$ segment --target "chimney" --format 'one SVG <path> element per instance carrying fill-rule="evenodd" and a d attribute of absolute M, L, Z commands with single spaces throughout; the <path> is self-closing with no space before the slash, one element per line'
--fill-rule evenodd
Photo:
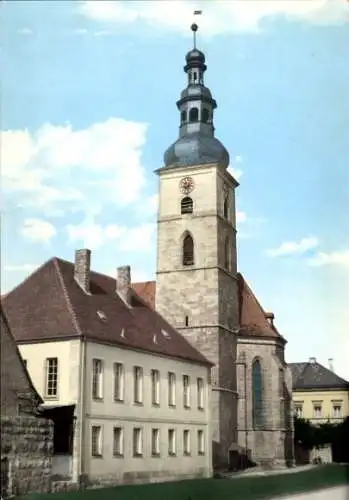
<path fill-rule="evenodd" d="M 124 302 L 130 307 L 131 305 L 131 269 L 129 265 L 123 266 L 117 268 L 117 278 L 116 289 L 117 293 Z"/>
<path fill-rule="evenodd" d="M 274 313 L 270 312 L 266 312 L 265 315 L 265 317 L 269 322 L 271 326 L 274 326 L 274 321 L 275 317 Z"/>
<path fill-rule="evenodd" d="M 88 249 L 80 249 L 75 251 L 75 255 L 74 278 L 84 291 L 88 293 L 90 292 L 90 273 L 91 251 Z"/>
<path fill-rule="evenodd" d="M 317 360 L 316 361 L 316 357 L 310 357 L 309 359 L 309 363 L 315 364 Z"/>
<path fill-rule="evenodd" d="M 333 358 L 329 358 L 328 360 L 329 370 L 333 372 L 334 372 L 334 369 Z"/>

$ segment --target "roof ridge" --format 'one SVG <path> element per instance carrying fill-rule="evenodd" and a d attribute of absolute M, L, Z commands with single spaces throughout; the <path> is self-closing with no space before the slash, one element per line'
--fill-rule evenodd
<path fill-rule="evenodd" d="M 68 292 L 66 285 L 65 286 L 63 275 L 60 268 L 59 264 L 59 260 L 63 260 L 56 257 L 52 258 L 57 273 L 60 284 L 62 288 L 64 298 L 66 303 L 67 309 L 70 314 L 72 318 L 72 321 L 75 327 L 78 334 L 82 336 L 83 336 L 79 323 Z"/>
<path fill-rule="evenodd" d="M 51 258 L 45 261 L 29 274 L 24 280 L 20 282 L 11 290 L 5 294 L 4 293 L 1 297 L 1 301 L 5 299 L 16 290 L 24 284 L 34 275 L 38 273 L 38 272 L 52 261 L 55 261 L 53 260 L 58 258 L 56 257 L 51 257 Z"/>

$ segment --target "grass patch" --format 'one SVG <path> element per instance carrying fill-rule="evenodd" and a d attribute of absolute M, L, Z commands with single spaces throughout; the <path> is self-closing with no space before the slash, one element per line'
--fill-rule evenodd
<path fill-rule="evenodd" d="M 128 486 L 121 486 L 77 492 L 73 492 L 50 494 L 34 494 L 26 496 L 25 500 L 54 500 L 70 500 L 115 500 L 253 500 L 258 500 L 276 496 L 308 491 L 345 484 L 349 484 L 348 466 L 335 464 L 319 466 L 315 469 L 295 473 L 280 475 L 248 477 L 229 479 L 208 479 L 188 480 L 177 482 Z"/>

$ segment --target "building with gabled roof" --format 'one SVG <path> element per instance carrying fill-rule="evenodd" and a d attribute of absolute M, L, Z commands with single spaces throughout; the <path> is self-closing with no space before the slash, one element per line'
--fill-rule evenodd
<path fill-rule="evenodd" d="M 132 289 L 129 266 L 118 268 L 117 279 L 90 270 L 91 251 L 83 249 L 76 252 L 75 264 L 55 257 L 44 264 L 5 297 L 3 304 L 12 325 L 13 334 L 33 380 L 44 401 L 44 414 L 55 421 L 55 447 L 53 461 L 53 476 L 73 482 L 114 483 L 172 479 L 182 477 L 210 476 L 212 467 L 210 436 L 210 372 L 212 364 Z"/>
<path fill-rule="evenodd" d="M 290 368 L 292 372 L 294 409 L 297 416 L 309 420 L 315 424 L 320 424 L 325 422 L 340 423 L 349 415 L 349 382 L 336 374 L 333 368 L 332 360 L 330 359 L 328 368 L 319 363 L 315 358 L 310 358 L 308 362 L 290 363 Z"/>

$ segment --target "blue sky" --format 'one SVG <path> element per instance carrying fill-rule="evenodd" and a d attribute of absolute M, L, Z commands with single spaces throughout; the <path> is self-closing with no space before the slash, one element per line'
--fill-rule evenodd
<path fill-rule="evenodd" d="M 191 48 L 190 27 L 193 9 L 203 8 L 197 45 L 206 53 L 208 68 L 206 81 L 219 105 L 215 117 L 216 135 L 230 151 L 232 169 L 240 183 L 237 195 L 239 268 L 266 309 L 274 311 L 279 330 L 288 340 L 287 361 L 305 361 L 312 355 L 325 365 L 331 356 L 339 374 L 349 379 L 348 355 L 349 349 L 349 98 L 349 4 L 345 0 L 239 1 L 182 2 L 28 1 L 5 2 L 2 7 L 2 74 L 1 158 L 3 193 L 2 226 L 2 292 L 8 291 L 53 255 L 73 261 L 75 248 L 91 247 L 93 269 L 113 275 L 118 265 L 131 264 L 134 280 L 153 279 L 155 270 L 157 178 L 152 171 L 162 166 L 163 151 L 177 138 L 179 118 L 175 103 L 187 81 L 183 69 L 185 53 Z"/>

